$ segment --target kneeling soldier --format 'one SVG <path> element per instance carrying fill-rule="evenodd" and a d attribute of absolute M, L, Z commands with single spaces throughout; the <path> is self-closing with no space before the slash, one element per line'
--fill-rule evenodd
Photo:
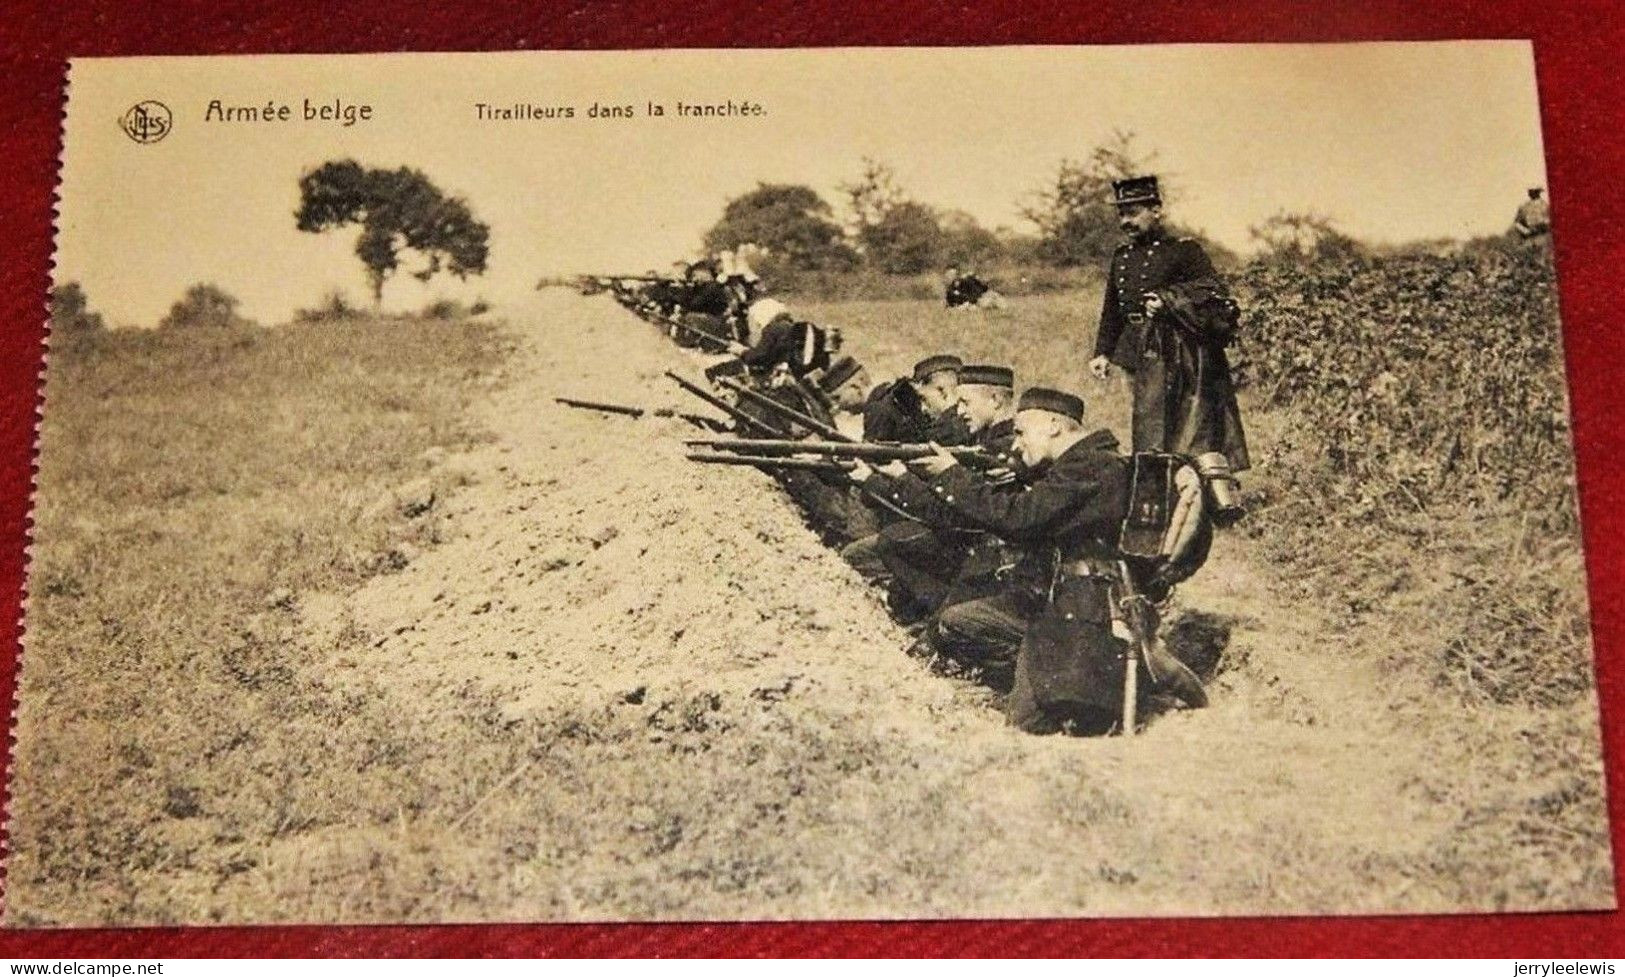
<path fill-rule="evenodd" d="M 1028 470 L 1043 469 L 1024 492 L 1007 492 L 968 471 L 943 451 L 916 466 L 926 474 L 928 488 L 969 523 L 1019 545 L 1025 554 L 1009 588 L 993 596 L 953 605 L 943 610 L 926 636 L 948 655 L 989 664 L 1013 662 L 1015 680 L 1005 708 L 1011 723 L 1030 733 L 1051 733 L 1064 729 L 1095 734 L 1107 732 L 1121 715 L 1125 643 L 1113 635 L 1111 601 L 1117 570 L 1116 541 L 1126 513 L 1130 468 L 1110 431 L 1084 432 L 1084 402 L 1072 394 L 1035 387 L 1022 394 L 1016 416 L 1015 447 Z M 1188 698 L 1200 698 L 1200 685 L 1183 665 L 1162 651 L 1156 671 L 1177 677 L 1172 690 Z"/>
<path fill-rule="evenodd" d="M 876 470 L 859 462 L 850 476 L 870 494 L 909 518 L 886 524 L 870 543 L 874 557 L 884 565 L 892 606 L 904 620 L 916 620 L 940 608 L 961 576 L 973 551 L 985 558 L 976 560 L 972 575 L 987 576 L 997 567 L 997 544 L 982 533 L 967 530 L 964 520 L 911 477 L 901 462 L 893 462 Z M 1014 434 L 1013 371 L 1006 366 L 970 365 L 959 370 L 957 413 L 968 430 L 970 443 L 992 455 L 1010 457 Z M 1000 481 L 1015 489 L 1013 473 Z"/>

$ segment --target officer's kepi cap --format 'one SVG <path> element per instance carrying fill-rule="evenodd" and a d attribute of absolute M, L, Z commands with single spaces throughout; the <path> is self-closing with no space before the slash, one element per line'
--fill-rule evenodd
<path fill-rule="evenodd" d="M 851 356 L 843 357 L 832 364 L 818 382 L 819 388 L 826 393 L 832 393 L 846 383 L 864 367 Z"/>
<path fill-rule="evenodd" d="M 1121 207 L 1144 204 L 1158 205 L 1162 203 L 1158 178 L 1153 175 L 1126 178 L 1112 183 L 1115 205 Z"/>
<path fill-rule="evenodd" d="M 1064 416 L 1076 422 L 1081 422 L 1085 411 L 1085 402 L 1078 396 L 1049 388 L 1033 387 L 1024 391 L 1019 400 L 1017 412 L 1031 410 L 1043 410 Z"/>
<path fill-rule="evenodd" d="M 925 358 L 913 366 L 913 379 L 920 382 L 925 382 L 936 373 L 948 370 L 958 371 L 963 367 L 963 362 L 959 357 L 945 354 L 940 354 Z"/>
<path fill-rule="evenodd" d="M 987 385 L 1012 389 L 1014 384 L 1014 374 L 1012 368 L 994 365 L 975 364 L 962 366 L 959 372 L 959 383 L 969 385 Z"/>

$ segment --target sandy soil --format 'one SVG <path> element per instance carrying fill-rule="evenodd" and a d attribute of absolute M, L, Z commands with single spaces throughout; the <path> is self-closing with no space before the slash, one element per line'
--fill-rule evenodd
<path fill-rule="evenodd" d="M 512 770 L 471 772 L 465 814 L 418 837 L 425 860 L 460 846 L 471 850 L 459 884 L 405 910 L 350 909 L 350 917 L 490 919 L 698 918 L 1442 911 L 1507 905 L 1493 890 L 1465 906 L 1454 867 L 1430 855 L 1449 839 L 1459 814 L 1436 803 L 1426 746 L 1386 716 L 1380 683 L 1327 619 L 1276 598 L 1239 537 L 1223 537 L 1208 568 L 1179 594 L 1182 612 L 1233 629 L 1207 711 L 1162 714 L 1136 739 L 1031 738 L 1008 729 L 984 689 L 934 674 L 902 653 L 909 641 L 852 571 L 818 542 L 771 480 L 750 470 L 702 468 L 683 461 L 681 419 L 609 417 L 553 404 L 556 395 L 692 410 L 696 406 L 659 375 L 672 367 L 696 376 L 696 363 L 611 302 L 551 290 L 511 316 L 521 345 L 507 383 L 483 409 L 494 443 L 443 463 L 467 481 L 448 501 L 449 538 L 347 599 L 307 600 L 301 606 L 312 641 L 359 630 L 375 640 L 333 662 L 326 680 L 385 686 L 403 709 L 458 711 L 488 702 L 493 728 L 545 721 L 552 737 Z M 291 837 L 260 873 L 331 841 Z M 1545 905 L 1595 904 L 1608 895 L 1560 890 Z"/>

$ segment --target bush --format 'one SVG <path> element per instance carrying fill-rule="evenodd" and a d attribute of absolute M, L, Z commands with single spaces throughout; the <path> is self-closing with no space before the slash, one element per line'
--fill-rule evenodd
<path fill-rule="evenodd" d="M 1434 679 L 1470 697 L 1538 705 L 1561 705 L 1590 690 L 1593 679 L 1579 547 L 1563 364 L 1552 267 L 1541 251 L 1484 247 L 1443 254 L 1414 253 L 1307 263 L 1253 262 L 1237 278 L 1244 314 L 1237 370 L 1264 407 L 1279 409 L 1287 420 L 1273 459 L 1262 460 L 1264 515 L 1246 525 L 1267 539 L 1275 556 L 1296 569 L 1301 586 L 1342 595 L 1351 614 L 1416 595 L 1414 632 L 1394 635 L 1395 664 L 1419 657 Z"/>
<path fill-rule="evenodd" d="M 69 282 L 53 288 L 50 294 L 50 311 L 51 329 L 57 338 L 67 338 L 102 332 L 106 326 L 101 314 L 89 311 L 88 300 L 82 287 L 76 282 Z"/>
<path fill-rule="evenodd" d="M 186 328 L 225 328 L 252 324 L 248 320 L 237 315 L 238 299 L 211 283 L 199 283 L 190 287 L 179 301 L 173 304 L 158 326 L 163 329 Z"/>
<path fill-rule="evenodd" d="M 297 322 L 339 322 L 352 321 L 363 317 L 366 313 L 359 307 L 351 303 L 345 293 L 336 289 L 327 293 L 320 305 L 314 308 L 297 310 L 294 315 Z"/>

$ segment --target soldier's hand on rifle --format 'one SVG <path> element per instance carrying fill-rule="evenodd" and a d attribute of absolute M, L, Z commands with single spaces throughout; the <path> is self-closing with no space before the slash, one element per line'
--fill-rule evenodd
<path fill-rule="evenodd" d="M 847 471 L 848 477 L 855 483 L 860 485 L 867 481 L 875 472 L 873 468 L 861 459 L 853 459 L 851 467 Z"/>
<path fill-rule="evenodd" d="M 876 470 L 883 474 L 893 478 L 898 478 L 905 477 L 908 473 L 907 467 L 902 461 L 894 460 L 880 466 Z"/>
<path fill-rule="evenodd" d="M 1143 294 L 1144 310 L 1145 314 L 1149 317 L 1155 316 L 1164 308 L 1165 304 L 1161 296 L 1155 292 L 1148 292 Z"/>
<path fill-rule="evenodd" d="M 929 476 L 935 476 L 941 474 L 957 464 L 957 460 L 939 444 L 932 442 L 929 446 L 934 453 L 914 462 L 915 466 Z"/>
<path fill-rule="evenodd" d="M 727 345 L 727 352 L 737 357 L 747 351 L 748 347 L 743 344 L 736 341 L 729 341 Z"/>
<path fill-rule="evenodd" d="M 1104 381 L 1109 377 L 1111 370 L 1111 364 L 1109 358 L 1103 355 L 1093 357 L 1089 364 L 1089 369 L 1094 378 L 1098 381 Z"/>

